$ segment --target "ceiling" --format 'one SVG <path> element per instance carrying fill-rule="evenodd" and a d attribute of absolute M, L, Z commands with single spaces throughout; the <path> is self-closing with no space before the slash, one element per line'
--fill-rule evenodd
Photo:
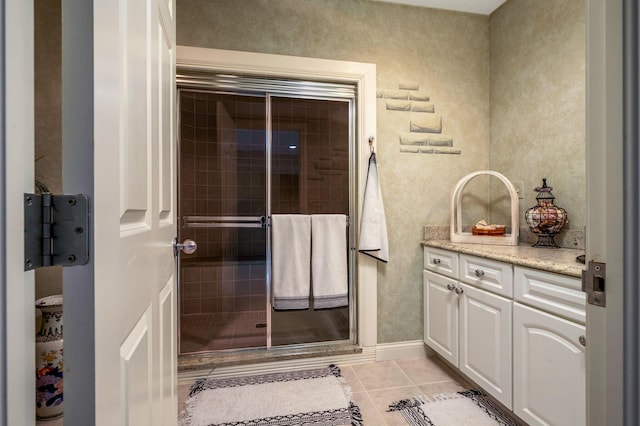
<path fill-rule="evenodd" d="M 507 0 L 375 0 L 386 2 L 404 4 L 416 6 L 452 10 L 466 12 L 486 15 L 490 14 L 505 2 Z"/>

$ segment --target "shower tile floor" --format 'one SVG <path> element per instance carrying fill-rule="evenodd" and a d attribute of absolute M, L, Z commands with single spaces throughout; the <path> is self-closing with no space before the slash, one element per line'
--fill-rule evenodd
<path fill-rule="evenodd" d="M 180 353 L 185 354 L 230 349 L 261 347 L 266 346 L 266 311 L 261 311 L 245 312 L 182 315 L 181 322 Z M 272 342 L 273 346 L 317 342 L 343 340 L 349 339 L 349 328 L 348 309 L 339 309 L 314 311 L 310 310 L 274 312 L 272 316 Z"/>
<path fill-rule="evenodd" d="M 247 348 L 264 346 L 266 341 L 266 329 L 263 325 L 266 321 L 266 314 L 264 310 L 254 312 L 217 313 L 205 314 L 193 314 L 181 316 L 180 353 L 187 353 L 203 352 L 236 348 Z"/>

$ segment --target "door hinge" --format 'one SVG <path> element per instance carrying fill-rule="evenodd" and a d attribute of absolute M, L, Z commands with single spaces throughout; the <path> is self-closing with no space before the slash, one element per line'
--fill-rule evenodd
<path fill-rule="evenodd" d="M 606 272 L 606 264 L 599 262 L 589 261 L 587 269 L 582 271 L 582 290 L 587 293 L 587 300 L 589 304 L 602 307 L 606 307 L 606 294 L 605 290 Z"/>
<path fill-rule="evenodd" d="M 24 230 L 25 248 L 24 271 L 41 267 L 57 265 L 67 266 L 87 264 L 89 258 L 89 221 L 88 198 L 84 195 L 54 195 L 49 193 L 37 194 L 24 193 Z"/>

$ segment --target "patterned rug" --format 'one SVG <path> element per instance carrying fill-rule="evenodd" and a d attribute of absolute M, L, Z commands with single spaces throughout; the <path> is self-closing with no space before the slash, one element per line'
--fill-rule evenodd
<path fill-rule="evenodd" d="M 468 390 L 450 394 L 440 394 L 429 397 L 419 396 L 412 399 L 404 399 L 391 404 L 388 411 L 400 411 L 407 423 L 412 426 L 452 426 L 463 425 L 486 426 L 517 426 L 521 424 L 509 414 L 493 402 L 482 392 L 475 390 Z"/>
<path fill-rule="evenodd" d="M 237 426 L 241 425 L 262 426 L 284 426 L 303 425 L 326 426 L 349 425 L 359 426 L 363 425 L 359 408 L 351 400 L 351 392 L 337 366 L 331 365 L 324 368 L 234 378 L 206 379 L 197 380 L 192 387 L 189 398 L 186 402 L 186 414 L 180 424 L 184 426 Z"/>

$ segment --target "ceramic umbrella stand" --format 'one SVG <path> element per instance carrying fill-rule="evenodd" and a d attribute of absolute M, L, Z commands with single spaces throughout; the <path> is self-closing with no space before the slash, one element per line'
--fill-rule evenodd
<path fill-rule="evenodd" d="M 40 420 L 49 420 L 63 416 L 63 295 L 53 295 L 36 300 L 36 308 L 42 312 L 42 326 L 36 337 L 36 417 Z"/>

